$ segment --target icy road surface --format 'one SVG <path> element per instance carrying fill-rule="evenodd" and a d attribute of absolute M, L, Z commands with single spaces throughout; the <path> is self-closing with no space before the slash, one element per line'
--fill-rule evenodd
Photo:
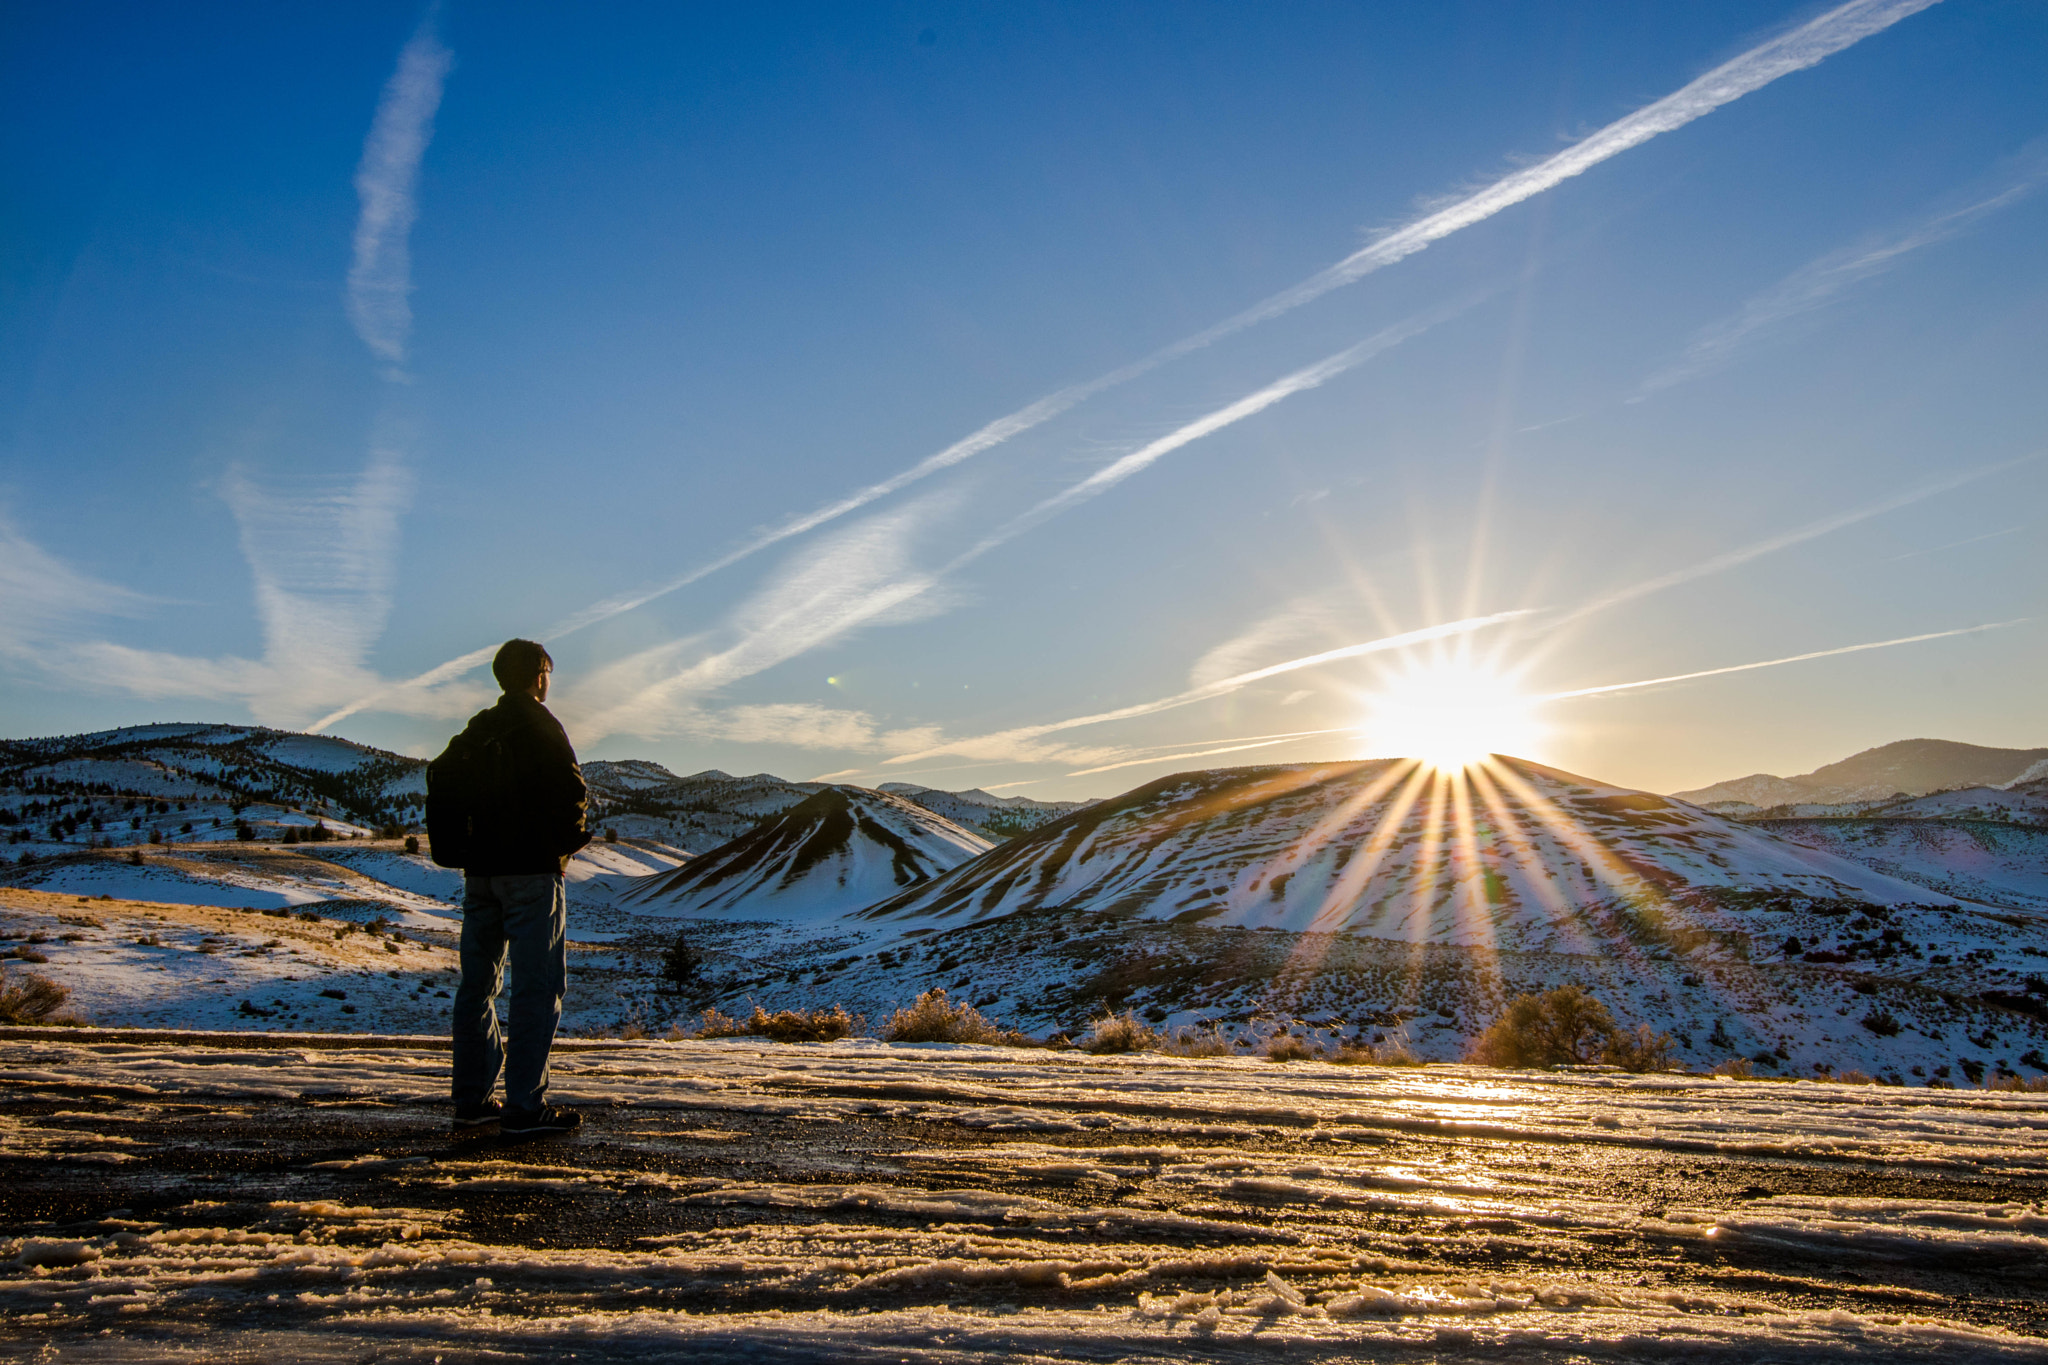
<path fill-rule="evenodd" d="M 762 1042 L 574 1043 L 557 1051 L 555 1098 L 583 1106 L 590 1122 L 578 1137 L 523 1144 L 447 1138 L 446 1056 L 437 1040 L 301 1035 L 128 1036 L 11 1030 L 0 1041 L 0 1357 L 26 1360 L 749 1361 L 1900 1360 L 2048 1360 L 2048 1095 L 1683 1078 L 1384 1069 L 850 1042 L 792 1048 Z"/>

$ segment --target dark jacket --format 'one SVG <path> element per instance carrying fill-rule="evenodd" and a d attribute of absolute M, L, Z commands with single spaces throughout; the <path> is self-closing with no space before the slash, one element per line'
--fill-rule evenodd
<path fill-rule="evenodd" d="M 583 825 L 588 792 L 566 732 L 545 706 L 528 694 L 504 694 L 496 705 L 473 716 L 464 733 L 473 738 L 500 736 L 511 753 L 512 784 L 490 804 L 490 815 L 479 814 L 471 852 L 463 870 L 470 877 L 542 874 L 561 875 L 570 857 L 591 840 Z"/>

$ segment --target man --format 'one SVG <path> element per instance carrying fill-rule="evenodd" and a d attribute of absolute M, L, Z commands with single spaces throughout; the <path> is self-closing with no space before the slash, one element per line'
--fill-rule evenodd
<path fill-rule="evenodd" d="M 496 705 L 476 715 L 429 770 L 430 812 L 437 782 L 462 790 L 464 899 L 460 949 L 461 981 L 454 1000 L 452 1094 L 457 1132 L 474 1131 L 495 1123 L 506 1137 L 573 1132 L 582 1122 L 577 1111 L 546 1103 L 551 1045 L 561 1014 L 566 982 L 566 906 L 563 874 L 570 856 L 590 841 L 583 822 L 588 792 L 564 729 L 543 704 L 549 689 L 553 660 L 538 642 L 514 638 L 496 654 L 492 670 L 504 693 Z M 502 1040 L 495 1006 L 509 949 L 511 979 L 508 1036 Z M 501 1070 L 505 1080 L 505 1103 L 491 1098 Z"/>

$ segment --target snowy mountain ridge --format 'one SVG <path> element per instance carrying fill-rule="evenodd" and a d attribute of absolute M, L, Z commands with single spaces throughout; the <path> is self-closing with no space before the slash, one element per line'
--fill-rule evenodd
<path fill-rule="evenodd" d="M 1790 778 L 1761 773 L 1672 794 L 1694 804 L 1743 813 L 1739 808 L 1760 809 L 1783 806 L 1878 802 L 1883 803 L 1943 791 L 1980 786 L 1998 788 L 2038 778 L 2048 770 L 2048 749 L 2000 749 L 1941 740 L 1913 739 L 1880 746 Z"/>

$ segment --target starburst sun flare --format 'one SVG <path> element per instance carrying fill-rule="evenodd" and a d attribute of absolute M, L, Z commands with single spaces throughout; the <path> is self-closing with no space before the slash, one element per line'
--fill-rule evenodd
<path fill-rule="evenodd" d="M 1414 758 L 1442 772 L 1458 772 L 1494 754 L 1530 755 L 1542 738 L 1543 728 L 1537 716 L 1537 699 L 1524 692 L 1515 679 L 1479 663 L 1462 659 L 1443 659 L 1422 664 L 1384 678 L 1377 689 L 1364 699 L 1367 713 L 1358 729 L 1370 756 Z"/>

